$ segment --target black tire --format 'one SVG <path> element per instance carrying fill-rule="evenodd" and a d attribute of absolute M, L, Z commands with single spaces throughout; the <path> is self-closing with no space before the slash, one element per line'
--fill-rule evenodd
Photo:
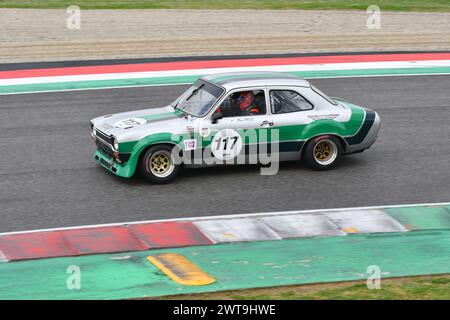
<path fill-rule="evenodd" d="M 314 138 L 309 141 L 305 147 L 303 153 L 303 161 L 312 169 L 321 171 L 325 170 L 329 170 L 333 168 L 340 159 L 342 155 L 342 145 L 338 138 L 334 136 L 327 135 L 323 135 Z"/>
<path fill-rule="evenodd" d="M 139 166 L 141 175 L 145 178 L 150 182 L 154 184 L 166 184 L 171 182 L 175 179 L 179 172 L 180 168 L 180 164 L 176 164 L 172 155 L 172 147 L 167 145 L 155 145 L 147 150 L 141 158 L 140 166 Z"/>

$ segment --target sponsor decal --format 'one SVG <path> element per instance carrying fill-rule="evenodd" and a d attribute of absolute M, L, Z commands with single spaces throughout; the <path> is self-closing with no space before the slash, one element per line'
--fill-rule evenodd
<path fill-rule="evenodd" d="M 199 120 L 198 123 L 198 131 L 201 137 L 205 137 L 204 138 L 209 136 L 211 132 L 210 128 L 206 125 L 207 126 L 204 126 L 204 122 L 203 120 Z"/>
<path fill-rule="evenodd" d="M 195 139 L 186 139 L 188 140 L 184 140 L 184 150 L 187 151 L 191 151 L 196 149 L 197 147 L 197 140 Z"/>
<path fill-rule="evenodd" d="M 333 120 L 339 115 L 337 114 L 332 114 L 328 115 L 319 115 L 309 116 L 310 119 L 315 120 Z"/>
<path fill-rule="evenodd" d="M 119 128 L 130 128 L 135 126 L 145 124 L 147 121 L 145 119 L 139 118 L 130 118 L 122 120 L 121 120 L 115 123 L 114 126 L 114 127 Z"/>
<path fill-rule="evenodd" d="M 200 130 L 200 135 L 203 137 L 207 137 L 209 136 L 211 131 L 210 128 L 206 127 L 202 128 Z"/>
<path fill-rule="evenodd" d="M 211 150 L 213 154 L 217 159 L 222 160 L 230 160 L 236 157 L 241 151 L 243 146 L 243 142 L 241 137 L 238 132 L 232 129 L 223 129 L 216 133 L 212 141 L 211 146 Z"/>
<path fill-rule="evenodd" d="M 239 122 L 250 122 L 256 120 L 253 118 L 254 117 L 248 116 L 244 118 L 237 118 L 236 121 Z"/>
<path fill-rule="evenodd" d="M 107 131 L 108 130 L 113 128 L 112 126 L 105 123 L 103 123 L 102 125 L 101 123 L 101 128 Z"/>

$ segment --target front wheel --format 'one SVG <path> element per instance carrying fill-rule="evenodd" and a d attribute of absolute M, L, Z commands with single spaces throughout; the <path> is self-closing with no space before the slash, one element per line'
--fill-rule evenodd
<path fill-rule="evenodd" d="M 342 154 L 342 146 L 340 141 L 335 137 L 326 135 L 317 137 L 309 141 L 305 147 L 303 154 L 303 159 L 307 165 L 311 168 L 315 170 L 327 170 L 332 169 L 339 160 Z"/>
<path fill-rule="evenodd" d="M 156 184 L 164 184 L 172 182 L 178 174 L 180 169 L 180 165 L 175 163 L 174 158 L 172 154 L 172 147 L 165 145 L 155 145 L 157 146 L 150 147 L 145 153 L 142 158 L 140 167 L 142 175 L 149 181 Z"/>

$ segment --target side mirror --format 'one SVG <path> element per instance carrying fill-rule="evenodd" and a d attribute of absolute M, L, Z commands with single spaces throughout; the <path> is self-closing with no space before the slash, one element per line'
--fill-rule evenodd
<path fill-rule="evenodd" d="M 214 124 L 218 122 L 217 121 L 223 118 L 223 116 L 222 112 L 215 112 L 212 116 L 212 121 L 210 121 Z"/>

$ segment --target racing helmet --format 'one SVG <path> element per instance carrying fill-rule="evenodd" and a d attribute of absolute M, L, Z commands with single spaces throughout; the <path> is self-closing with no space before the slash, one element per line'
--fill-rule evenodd
<path fill-rule="evenodd" d="M 241 111 L 245 110 L 249 107 L 253 105 L 255 101 L 255 97 L 252 91 L 243 91 L 245 92 L 241 92 L 237 100 L 237 103 Z"/>

